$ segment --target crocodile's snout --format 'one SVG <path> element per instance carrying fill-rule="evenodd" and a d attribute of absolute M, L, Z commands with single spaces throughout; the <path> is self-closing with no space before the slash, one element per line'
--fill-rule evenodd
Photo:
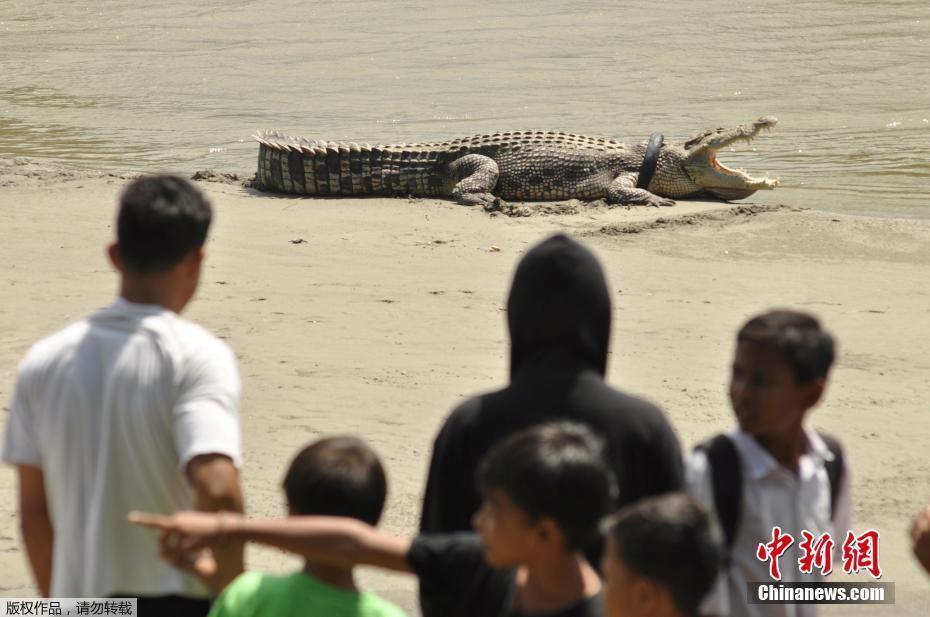
<path fill-rule="evenodd" d="M 705 192 L 724 200 L 744 199 L 759 190 L 770 190 L 779 185 L 779 179 L 766 177 L 758 178 L 751 176 L 743 170 L 730 168 L 717 159 L 717 152 L 723 148 L 740 141 L 748 143 L 752 141 L 763 131 L 771 130 L 777 123 L 775 116 L 763 116 L 751 123 L 740 125 L 731 129 L 717 129 L 692 138 L 686 145 L 688 153 L 684 162 L 684 166 L 691 177 Z"/>

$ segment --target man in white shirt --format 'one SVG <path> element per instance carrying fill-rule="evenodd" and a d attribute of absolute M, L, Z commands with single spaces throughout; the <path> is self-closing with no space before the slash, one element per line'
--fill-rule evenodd
<path fill-rule="evenodd" d="M 727 539 L 729 563 L 700 610 L 702 615 L 737 617 L 813 617 L 819 613 L 816 604 L 748 604 L 747 587 L 748 582 L 788 583 L 824 581 L 822 571 L 813 562 L 809 572 L 801 572 L 799 566 L 805 529 L 818 541 L 828 533 L 838 556 L 849 528 L 851 506 L 849 470 L 837 441 L 809 429 L 805 418 L 822 397 L 835 352 L 834 340 L 811 315 L 792 311 L 773 311 L 751 318 L 738 333 L 729 393 L 738 427 L 697 449 L 686 464 L 687 490 L 700 501 L 717 511 Z M 781 546 L 786 540 L 776 543 L 773 537 L 775 527 L 793 539 L 779 559 L 776 551 L 758 556 L 760 545 Z M 772 579 L 773 558 L 779 565 L 780 582 Z"/>
<path fill-rule="evenodd" d="M 41 594 L 54 597 L 139 597 L 140 615 L 205 615 L 209 608 L 209 593 L 196 579 L 164 564 L 157 556 L 157 538 L 125 521 L 128 510 L 141 509 L 168 513 L 183 509 L 243 511 L 238 471 L 242 458 L 238 413 L 240 384 L 236 358 L 225 344 L 200 327 L 179 317 L 198 287 L 212 209 L 202 194 L 187 181 L 173 176 L 153 176 L 132 181 L 120 198 L 116 242 L 109 247 L 109 257 L 121 276 L 119 296 L 114 303 L 34 345 L 21 363 L 6 426 L 2 458 L 17 468 L 19 479 L 19 511 L 25 548 Z M 228 545 L 217 558 L 226 567 L 242 569 L 242 545 Z"/>

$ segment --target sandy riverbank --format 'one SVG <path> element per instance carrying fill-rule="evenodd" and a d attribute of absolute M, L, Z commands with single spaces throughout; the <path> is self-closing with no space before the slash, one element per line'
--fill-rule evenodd
<path fill-rule="evenodd" d="M 231 184 L 201 183 L 217 209 L 202 288 L 187 315 L 224 338 L 238 354 L 244 387 L 242 411 L 246 461 L 244 477 L 249 512 L 275 516 L 284 510 L 278 486 L 287 461 L 299 446 L 324 433 L 359 433 L 371 441 L 387 462 L 391 483 L 385 528 L 400 533 L 413 532 L 432 438 L 448 409 L 465 396 L 503 384 L 507 374 L 507 341 L 503 305 L 515 263 L 528 246 L 554 230 L 566 230 L 587 242 L 604 262 L 613 294 L 615 316 L 609 381 L 664 405 L 686 448 L 731 424 L 725 389 L 735 328 L 750 314 L 774 306 L 798 307 L 819 314 L 840 341 L 840 359 L 824 404 L 814 412 L 813 423 L 843 438 L 854 467 L 854 527 L 880 529 L 884 580 L 896 582 L 897 605 L 840 613 L 926 615 L 930 602 L 927 583 L 909 554 L 905 531 L 915 510 L 930 499 L 930 419 L 925 410 L 930 394 L 930 296 L 926 282 L 930 255 L 930 221 L 856 218 L 801 210 L 799 204 L 778 208 L 689 201 L 669 209 L 578 209 L 573 213 L 507 217 L 431 199 L 311 200 L 257 195 Z M 125 180 L 117 176 L 4 160 L 0 168 L 0 401 L 6 409 L 18 360 L 32 342 L 111 300 L 116 285 L 102 249 L 110 239 L 116 197 Z M 13 473 L 0 471 L 0 596 L 34 595 L 18 536 Z M 411 580 L 372 573 L 369 584 L 410 610 L 416 604 Z M 250 550 L 251 567 L 281 571 L 295 563 L 273 551 Z"/>

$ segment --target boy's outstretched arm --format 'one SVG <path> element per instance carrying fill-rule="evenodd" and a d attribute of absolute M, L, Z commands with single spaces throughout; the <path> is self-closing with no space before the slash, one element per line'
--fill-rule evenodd
<path fill-rule="evenodd" d="M 390 536 L 363 522 L 350 518 L 315 516 L 296 516 L 285 519 L 251 519 L 232 513 L 210 513 L 186 511 L 167 516 L 137 512 L 130 513 L 129 520 L 133 523 L 160 530 L 167 543 L 176 546 L 179 550 L 192 551 L 230 540 L 253 541 L 295 553 L 313 562 L 342 567 L 369 565 L 402 572 L 412 572 L 406 559 L 411 543 L 410 539 Z"/>

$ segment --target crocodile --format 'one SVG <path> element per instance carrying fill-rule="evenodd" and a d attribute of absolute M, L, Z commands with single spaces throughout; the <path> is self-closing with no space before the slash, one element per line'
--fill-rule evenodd
<path fill-rule="evenodd" d="M 450 197 L 464 205 L 482 205 L 491 210 L 506 201 L 595 200 L 605 198 L 610 205 L 672 206 L 678 198 L 706 196 L 726 200 L 742 199 L 761 189 L 774 189 L 779 183 L 778 178 L 756 178 L 718 162 L 716 154 L 720 149 L 739 141 L 751 142 L 761 131 L 772 129 L 778 120 L 767 116 L 737 127 L 706 130 L 683 142 L 656 143 L 658 157 L 651 174 L 643 169 L 647 156 L 655 160 L 655 151 L 648 153 L 648 142 L 630 146 L 611 139 L 548 131 L 519 131 L 484 134 L 441 142 L 371 146 L 291 137 L 275 131 L 262 131 L 254 136 L 259 143 L 258 170 L 253 187 L 267 191 L 320 196 L 389 195 L 423 197 Z"/>

